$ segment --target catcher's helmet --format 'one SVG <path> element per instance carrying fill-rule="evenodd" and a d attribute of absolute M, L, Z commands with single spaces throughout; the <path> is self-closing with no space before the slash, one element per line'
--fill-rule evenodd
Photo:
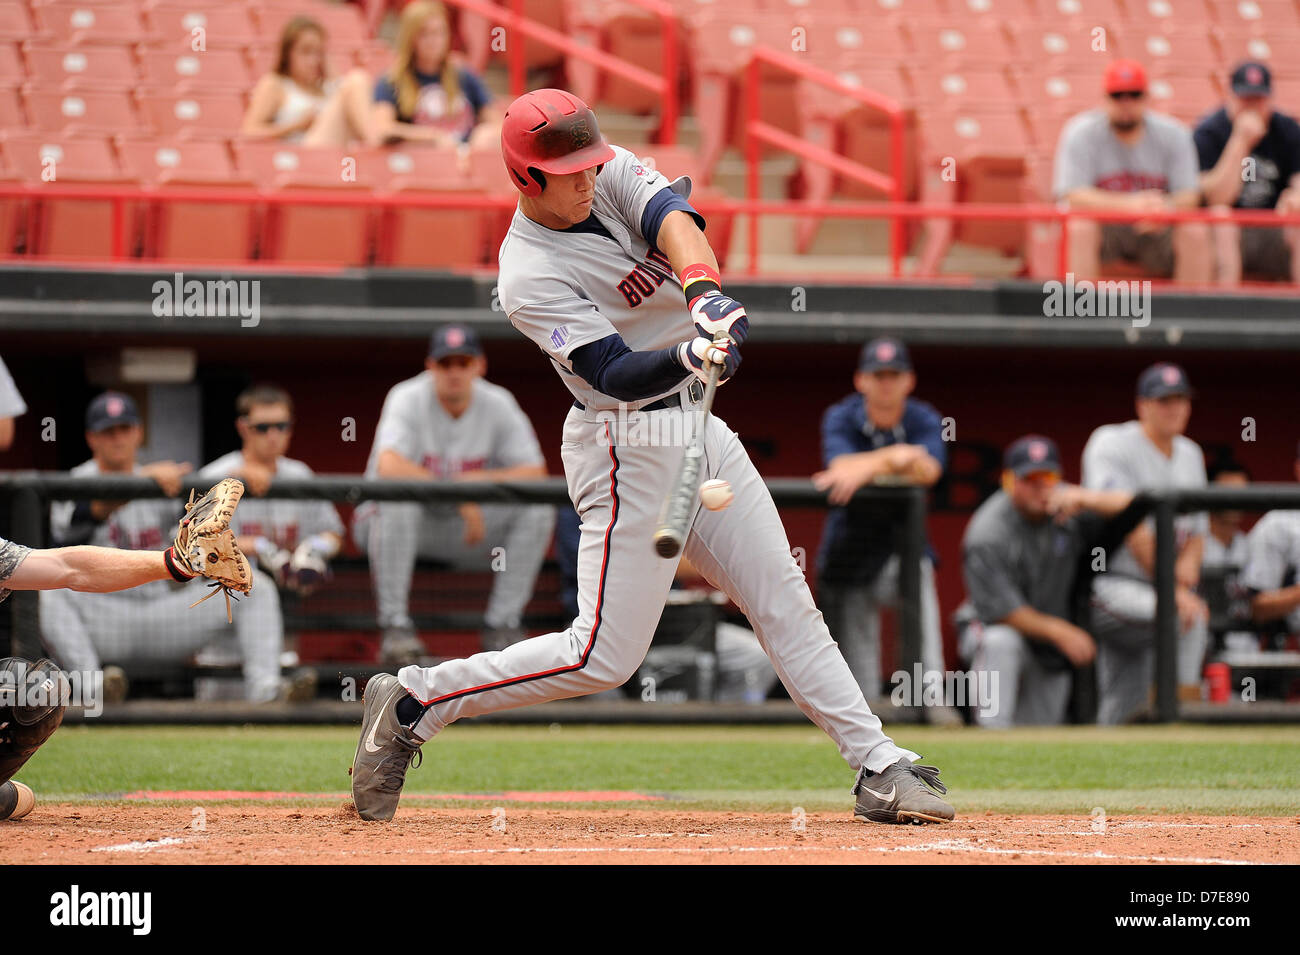
<path fill-rule="evenodd" d="M 526 93 L 512 102 L 506 111 L 502 125 L 501 142 L 503 157 L 512 182 L 527 197 L 539 196 L 545 187 L 544 173 L 566 174 L 601 165 L 613 159 L 615 154 L 601 136 L 594 113 L 581 99 L 565 91 L 556 89 L 541 89 Z"/>

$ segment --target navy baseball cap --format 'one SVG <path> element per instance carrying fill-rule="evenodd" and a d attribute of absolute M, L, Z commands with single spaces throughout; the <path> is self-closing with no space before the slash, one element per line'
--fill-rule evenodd
<path fill-rule="evenodd" d="M 903 372 L 912 370 L 909 353 L 905 345 L 900 341 L 891 337 L 881 337 L 868 342 L 861 350 L 858 367 L 859 371 L 870 373 L 883 370 L 890 370 Z"/>
<path fill-rule="evenodd" d="M 1052 439 L 1031 433 L 1016 440 L 1005 451 L 1003 464 L 1004 470 L 1011 471 L 1017 478 L 1022 478 L 1030 474 L 1047 472 L 1059 475 L 1061 471 L 1059 449 Z"/>
<path fill-rule="evenodd" d="M 116 391 L 108 391 L 94 398 L 86 411 L 86 431 L 97 433 L 119 425 L 139 425 L 140 419 L 137 406 L 130 396 Z"/>
<path fill-rule="evenodd" d="M 1230 84 L 1233 93 L 1241 97 L 1268 96 L 1272 94 L 1271 79 L 1271 74 L 1267 66 L 1261 63 L 1253 61 L 1248 61 L 1239 65 L 1231 75 Z"/>
<path fill-rule="evenodd" d="M 1193 397 L 1193 392 L 1184 370 L 1180 366 L 1170 363 L 1162 362 L 1151 366 L 1142 372 L 1138 380 L 1137 389 L 1137 396 L 1141 398 L 1157 399 L 1173 396 Z"/>
<path fill-rule="evenodd" d="M 484 353 L 477 335 L 472 329 L 461 325 L 448 325 L 441 327 L 434 332 L 430 344 L 429 357 L 435 361 L 454 355 L 460 355 L 476 357 Z"/>

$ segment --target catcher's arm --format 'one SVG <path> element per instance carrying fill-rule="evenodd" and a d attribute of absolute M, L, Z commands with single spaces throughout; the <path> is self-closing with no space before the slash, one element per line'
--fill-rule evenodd
<path fill-rule="evenodd" d="M 105 593 L 129 589 L 152 581 L 166 579 L 169 573 L 164 554 L 157 551 L 136 551 L 86 545 L 34 550 L 25 557 L 13 573 L 4 583 L 5 588 L 17 591 L 68 589 L 82 592 Z"/>

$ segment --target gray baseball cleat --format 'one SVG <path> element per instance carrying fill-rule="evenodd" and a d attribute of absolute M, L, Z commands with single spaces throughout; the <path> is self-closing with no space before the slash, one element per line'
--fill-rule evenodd
<path fill-rule="evenodd" d="M 939 779 L 939 771 L 936 767 L 919 765 L 904 757 L 877 773 L 870 773 L 864 767 L 852 792 L 857 796 L 854 819 L 865 822 L 926 824 L 951 821 L 955 815 L 953 807 L 932 793 L 926 784 L 942 794 L 946 794 L 946 787 Z"/>
<path fill-rule="evenodd" d="M 397 718 L 396 705 L 408 692 L 393 674 L 378 674 L 368 681 L 363 694 L 363 715 L 361 735 L 350 771 L 354 804 L 362 819 L 376 821 L 390 821 L 396 810 L 408 768 L 413 765 L 418 766 L 422 758 L 420 748 L 421 744 Z"/>

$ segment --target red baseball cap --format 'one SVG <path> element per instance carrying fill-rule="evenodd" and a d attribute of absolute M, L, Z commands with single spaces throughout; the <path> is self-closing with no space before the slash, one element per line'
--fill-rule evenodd
<path fill-rule="evenodd" d="M 1147 88 L 1147 78 L 1143 66 L 1138 61 L 1123 59 L 1119 59 L 1110 62 L 1106 68 L 1104 76 L 1104 84 L 1105 92 L 1109 94 L 1119 92 L 1145 92 Z"/>

